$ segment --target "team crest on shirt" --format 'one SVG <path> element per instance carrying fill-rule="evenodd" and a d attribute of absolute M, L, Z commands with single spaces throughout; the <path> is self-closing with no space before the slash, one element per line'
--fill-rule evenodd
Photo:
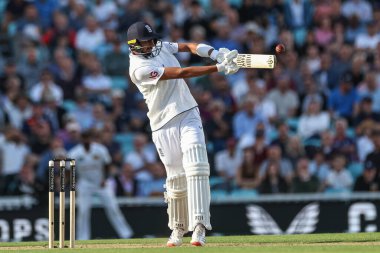
<path fill-rule="evenodd" d="M 153 71 L 151 72 L 150 73 L 150 78 L 155 79 L 153 78 L 157 78 L 158 74 L 158 72 L 157 71 Z"/>
<path fill-rule="evenodd" d="M 93 158 L 95 160 L 99 160 L 100 158 L 98 155 L 94 155 Z"/>

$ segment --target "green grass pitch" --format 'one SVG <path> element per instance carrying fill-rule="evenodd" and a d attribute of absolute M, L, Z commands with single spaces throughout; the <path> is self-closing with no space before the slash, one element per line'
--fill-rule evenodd
<path fill-rule="evenodd" d="M 77 241 L 75 249 L 56 249 L 48 250 L 47 246 L 47 242 L 20 242 L 0 243 L 0 252 L 20 252 L 24 253 L 55 252 L 77 252 L 112 253 L 116 252 L 139 253 L 151 253 L 155 252 L 159 253 L 170 252 L 188 253 L 192 252 L 217 253 L 241 253 L 239 252 L 267 253 L 271 252 L 276 253 L 298 253 L 302 252 L 309 253 L 314 253 L 318 252 L 325 253 L 353 253 L 380 252 L 380 233 L 361 233 L 357 234 L 318 234 L 296 235 L 275 235 L 247 236 L 233 236 L 207 237 L 207 247 L 194 247 L 189 244 L 190 237 L 185 238 L 183 246 L 174 248 L 165 248 L 166 238 L 151 239 L 105 240 Z"/>

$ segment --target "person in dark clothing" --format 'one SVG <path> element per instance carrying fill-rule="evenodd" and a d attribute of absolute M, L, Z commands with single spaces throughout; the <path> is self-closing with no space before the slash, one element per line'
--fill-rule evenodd
<path fill-rule="evenodd" d="M 375 150 L 368 154 L 366 158 L 366 161 L 371 161 L 376 169 L 376 177 L 380 179 L 380 129 L 377 129 L 373 131 L 372 136 L 372 140 L 374 144 L 375 148 Z"/>
<path fill-rule="evenodd" d="M 365 163 L 365 167 L 363 172 L 362 175 L 357 178 L 354 187 L 354 191 L 359 192 L 363 191 L 367 192 L 372 191 L 372 192 L 379 191 L 379 178 L 376 177 L 376 168 L 374 164 L 373 164 L 371 160 L 367 160 Z"/>
<path fill-rule="evenodd" d="M 280 174 L 280 167 L 279 163 L 270 163 L 266 166 L 268 166 L 266 170 L 266 174 L 260 186 L 259 190 L 261 194 L 269 194 L 284 193 L 288 192 L 288 186 L 286 181 Z"/>
<path fill-rule="evenodd" d="M 291 192 L 298 193 L 308 193 L 317 192 L 319 186 L 319 182 L 318 178 L 314 175 L 311 174 L 309 170 L 309 160 L 305 157 L 299 159 L 297 163 L 296 174 L 295 178 L 294 178 L 292 183 Z"/>

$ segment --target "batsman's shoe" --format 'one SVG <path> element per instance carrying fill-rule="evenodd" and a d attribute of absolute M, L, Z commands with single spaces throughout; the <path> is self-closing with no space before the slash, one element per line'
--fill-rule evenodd
<path fill-rule="evenodd" d="M 168 241 L 167 244 L 168 247 L 174 247 L 182 245 L 183 237 L 186 232 L 183 229 L 179 228 L 173 230 L 171 236 L 170 236 Z"/>
<path fill-rule="evenodd" d="M 195 246 L 204 246 L 206 242 L 206 230 L 204 226 L 205 225 L 199 224 L 195 227 L 193 234 L 192 233 L 192 238 L 190 243 Z"/>

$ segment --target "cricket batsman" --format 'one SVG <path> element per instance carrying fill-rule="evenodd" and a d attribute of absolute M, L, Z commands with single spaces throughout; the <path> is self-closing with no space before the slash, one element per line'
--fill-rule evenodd
<path fill-rule="evenodd" d="M 210 215 L 210 193 L 209 178 L 210 170 L 208 161 L 204 134 L 199 111 L 197 104 L 183 78 L 197 77 L 215 72 L 221 72 L 228 75 L 237 72 L 239 68 L 233 60 L 237 57 L 238 51 L 225 49 L 216 50 L 209 45 L 192 43 L 162 42 L 149 24 L 142 22 L 137 22 L 130 26 L 127 32 L 127 40 L 130 50 L 130 67 L 129 72 L 131 79 L 143 95 L 149 110 L 147 115 L 150 120 L 152 132 L 152 138 L 161 160 L 165 166 L 167 177 L 165 187 L 165 200 L 168 204 L 168 225 L 172 233 L 167 243 L 168 247 L 180 246 L 184 235 L 189 231 L 193 231 L 191 244 L 195 246 L 204 246 L 206 242 L 205 236 L 206 230 L 211 230 Z M 219 63 L 211 66 L 195 66 L 182 68 L 174 54 L 180 52 L 190 52 L 197 55 L 210 58 Z"/>

